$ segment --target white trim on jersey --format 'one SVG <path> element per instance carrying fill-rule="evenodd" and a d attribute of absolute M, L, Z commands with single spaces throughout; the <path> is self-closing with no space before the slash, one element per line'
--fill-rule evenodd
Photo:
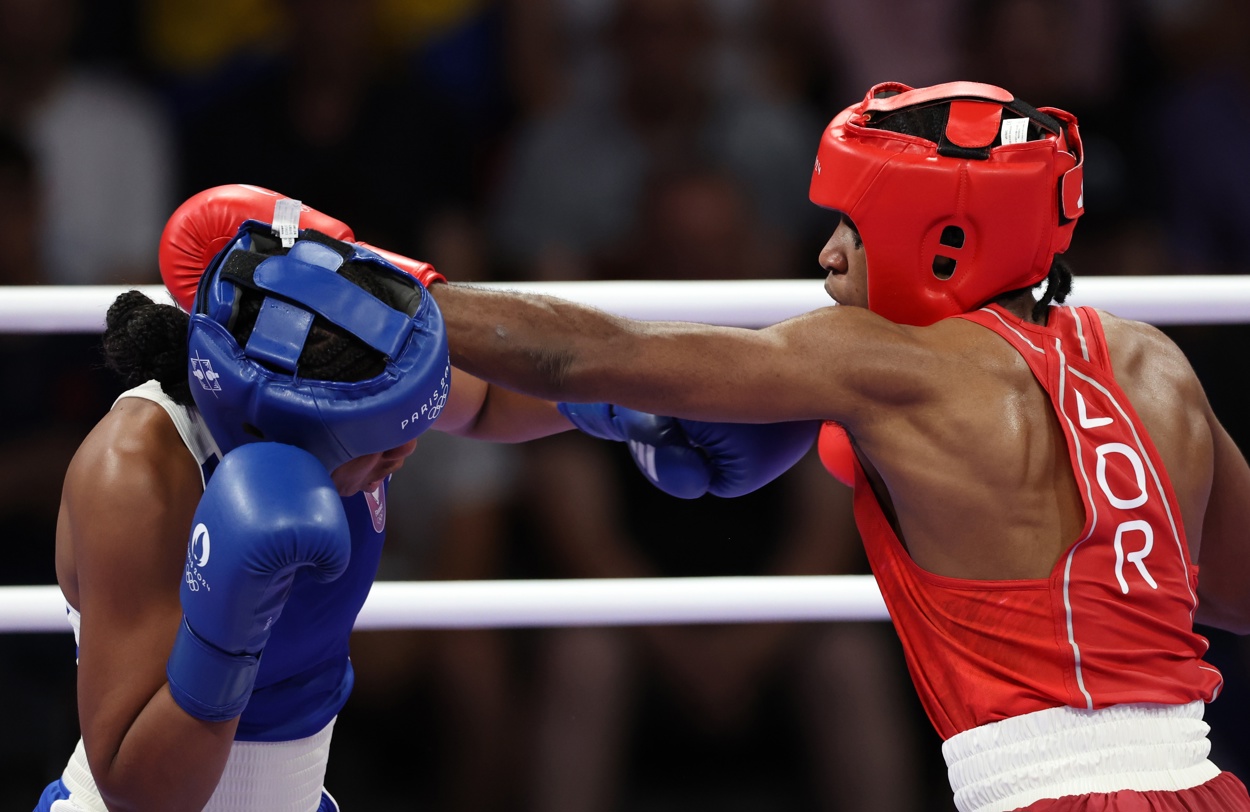
<path fill-rule="evenodd" d="M 1073 651 L 1075 674 L 1079 688 L 1086 701 L 1086 708 L 1092 710 L 1094 706 L 1093 698 L 1085 686 L 1079 645 L 1076 640 L 1070 591 L 1071 570 L 1076 551 L 1094 534 L 1098 521 L 1098 514 L 1091 483 L 1081 459 L 1081 438 L 1067 410 L 1064 394 L 1067 384 L 1066 374 L 1068 366 L 1061 339 L 1056 336 L 1055 347 L 1059 357 L 1059 376 L 1057 400 L 1060 413 L 1068 425 L 1076 450 L 1076 467 L 1080 472 L 1086 488 L 1086 503 L 1091 513 L 1086 534 L 1070 548 L 1065 561 L 1064 570 L 1063 593 L 1066 627 L 1069 645 Z"/>

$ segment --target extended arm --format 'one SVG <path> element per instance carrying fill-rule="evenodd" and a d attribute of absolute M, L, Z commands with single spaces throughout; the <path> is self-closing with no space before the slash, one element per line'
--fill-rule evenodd
<path fill-rule="evenodd" d="M 717 422 L 766 423 L 833 418 L 850 426 L 869 406 L 900 394 L 909 384 L 907 371 L 922 369 L 923 349 L 908 331 L 859 308 L 825 308 L 759 331 L 677 322 L 643 322 L 616 317 L 599 310 L 550 297 L 483 290 L 452 284 L 431 286 L 447 324 L 453 364 L 482 378 L 539 397 L 556 400 L 609 402 L 652 413 Z"/>

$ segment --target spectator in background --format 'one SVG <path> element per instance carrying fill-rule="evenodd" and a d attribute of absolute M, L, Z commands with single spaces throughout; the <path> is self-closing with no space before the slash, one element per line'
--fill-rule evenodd
<path fill-rule="evenodd" d="M 925 794 L 925 768 L 918 754 L 921 726 L 891 630 L 881 623 L 723 625 L 550 630 L 538 644 L 536 717 L 530 809 L 546 812 L 602 812 L 649 804 L 688 809 L 728 808 L 736 802 L 758 803 L 763 808 L 917 812 Z M 830 498 L 828 479 L 813 456 L 753 494 L 729 500 L 707 497 L 689 502 L 666 496 L 641 479 L 622 450 L 573 433 L 531 444 L 525 500 L 534 537 L 552 574 L 562 577 L 620 577 L 866 573 L 851 515 L 849 490 L 841 488 Z M 735 178 L 710 165 L 664 170 L 645 182 L 636 228 L 617 255 L 613 278 L 715 279 L 764 277 L 762 225 Z"/>
<path fill-rule="evenodd" d="M 1212 0 L 1204 3 L 1152 5 L 1154 30 L 1167 60 L 1169 81 L 1162 94 L 1159 120 L 1163 131 L 1151 133 L 1152 158 L 1163 184 L 1162 198 L 1169 255 L 1178 266 L 1173 273 L 1250 273 L 1250 263 L 1245 254 L 1245 238 L 1250 220 L 1250 152 L 1246 148 L 1246 135 L 1250 130 L 1250 53 L 1246 44 L 1250 35 L 1250 6 L 1237 0 Z"/>
<path fill-rule="evenodd" d="M 797 4 L 808 6 L 807 12 L 818 26 L 824 41 L 822 50 L 828 61 L 828 69 L 836 78 L 832 98 L 854 97 L 864 87 L 883 81 L 899 81 L 915 86 L 951 81 L 959 77 L 958 50 L 951 47 L 967 22 L 967 0 L 797 0 Z"/>
<path fill-rule="evenodd" d="M 1078 267 L 1097 268 L 1101 275 L 1169 273 L 1161 228 L 1155 217 L 1158 185 L 1150 174 L 1129 170 L 1151 161 L 1153 123 L 1145 126 L 1142 111 L 1150 108 L 1148 81 L 1156 69 L 1156 56 L 1145 46 L 1136 21 L 1123 0 L 965 0 L 968 16 L 961 33 L 963 40 L 961 73 L 963 77 L 1011 88 L 1023 99 L 1048 99 L 1061 108 L 1073 111 L 1080 118 L 1087 168 L 1084 180 L 1085 205 L 1094 216 L 1075 239 L 1069 255 Z"/>
<path fill-rule="evenodd" d="M 173 207 L 173 137 L 163 110 L 143 88 L 118 75 L 110 75 L 75 62 L 72 47 L 80 12 L 78 0 L 0 0 L 0 120 L 24 137 L 36 159 L 38 187 L 44 214 L 36 253 L 46 267 L 46 281 L 58 284 L 148 283 L 157 280 L 154 249 L 161 225 Z"/>
<path fill-rule="evenodd" d="M 684 165 L 658 167 L 651 177 L 643 182 L 635 225 L 615 252 L 605 255 L 596 276 L 613 279 L 679 279 L 712 280 L 732 278 L 782 278 L 794 269 L 779 266 L 776 257 L 769 254 L 769 242 L 746 193 L 735 179 L 713 165 L 699 164 L 695 155 Z"/>
<path fill-rule="evenodd" d="M 716 70 L 723 43 L 708 6 L 701 0 L 615 0 L 604 35 L 606 61 L 603 83 L 577 83 L 571 74 L 562 84 L 568 91 L 548 94 L 555 99 L 521 127 L 501 177 L 493 220 L 494 235 L 505 260 L 527 278 L 589 278 L 599 257 L 624 239 L 634 224 L 644 180 L 657 168 L 698 157 L 727 167 L 733 177 L 749 190 L 750 202 L 782 259 L 795 256 L 795 243 L 811 233 L 813 218 L 802 182 L 810 170 L 811 133 L 818 131 L 818 119 L 796 99 L 769 97 L 758 88 L 729 82 Z M 547 27 L 535 22 L 536 37 L 561 20 L 554 12 Z"/>
<path fill-rule="evenodd" d="M 440 262 L 436 246 L 448 217 L 463 225 L 473 197 L 475 134 L 436 88 L 408 75 L 394 53 L 379 46 L 379 0 L 283 0 L 275 50 L 261 65 L 203 109 L 186 126 L 182 181 L 188 192 L 238 180 L 245 165 L 249 181 L 334 209 L 358 225 L 360 239 Z"/>

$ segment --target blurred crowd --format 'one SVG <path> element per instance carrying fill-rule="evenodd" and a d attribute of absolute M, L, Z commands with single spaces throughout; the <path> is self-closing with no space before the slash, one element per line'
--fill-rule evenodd
<path fill-rule="evenodd" d="M 0 285 L 156 284 L 156 248 L 163 223 L 180 201 L 209 185 L 244 182 L 274 189 L 348 222 L 360 239 L 432 262 L 452 280 L 822 278 L 815 258 L 834 221 L 806 198 L 820 127 L 879 80 L 921 85 L 962 78 L 1002 84 L 1030 104 L 1063 107 L 1079 116 L 1087 152 L 1086 208 L 1069 257 L 1080 276 L 1250 273 L 1250 4 L 1231 0 L 0 0 Z M 327 785 L 346 807 L 495 812 L 664 812 L 668 810 L 946 812 L 951 806 L 936 738 L 921 715 L 888 623 L 833 623 L 357 633 L 354 643 L 357 689 L 338 723 Z M 389 551 L 380 577 L 394 580 L 866 573 L 845 491 L 808 458 L 771 485 L 743 499 L 678 501 L 651 489 L 621 447 L 570 434 L 511 448 L 431 434 L 392 486 Z M 7 542 L 0 584 L 53 584 L 52 542 L 61 481 L 71 451 L 122 388 L 100 365 L 95 335 L 0 335 L 0 534 Z M 29 809 L 77 739 L 72 637 L 0 634 L 0 693 L 11 698 L 0 748 L 0 809 Z M 1249 393 L 1239 360 L 1250 330 L 1228 325 L 1167 328 L 1189 354 L 1219 414 L 1243 448 L 1250 448 Z M 1208 711 L 1217 764 L 1250 775 L 1250 644 L 1215 632 L 1209 659 L 1226 671 L 1226 692 Z"/>

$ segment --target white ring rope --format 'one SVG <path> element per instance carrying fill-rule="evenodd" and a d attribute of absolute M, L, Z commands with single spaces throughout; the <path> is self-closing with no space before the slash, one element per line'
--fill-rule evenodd
<path fill-rule="evenodd" d="M 356 630 L 542 627 L 845 620 L 886 620 L 888 616 L 873 576 L 793 576 L 408 582 L 376 581 L 356 622 Z M 0 632 L 69 632 L 63 595 L 55 585 L 0 588 Z"/>
<path fill-rule="evenodd" d="M 686 320 L 735 326 L 760 327 L 831 304 L 820 279 L 717 281 L 625 281 L 537 283 L 482 283 L 483 287 L 549 294 L 588 304 L 620 315 L 649 320 Z M 1077 277 L 1070 303 L 1097 306 L 1121 316 L 1157 324 L 1250 323 L 1250 276 L 1192 276 Z M 132 288 L 123 286 L 0 286 L 0 333 L 100 332 L 107 307 L 121 292 Z M 171 301 L 162 285 L 132 286 L 159 302 Z"/>
<path fill-rule="evenodd" d="M 536 627 L 552 626 L 888 619 L 883 602 L 873 576 L 776 576 L 748 577 L 421 582 L 376 582 L 357 621 L 357 629 Z M 691 321 L 750 327 L 767 325 L 830 304 L 819 279 L 793 280 L 527 283 L 482 285 L 488 287 L 554 295 L 634 318 Z M 1250 323 L 1250 277 L 1232 276 L 1078 277 L 1070 303 L 1101 307 L 1122 316 L 1158 324 Z M 100 332 L 108 305 L 129 286 L 10 286 L 0 288 L 0 333 Z M 63 598 L 56 586 L 0 587 L 0 631 L 50 632 L 68 630 Z M 156 301 L 170 301 L 163 286 L 134 286 Z"/>

